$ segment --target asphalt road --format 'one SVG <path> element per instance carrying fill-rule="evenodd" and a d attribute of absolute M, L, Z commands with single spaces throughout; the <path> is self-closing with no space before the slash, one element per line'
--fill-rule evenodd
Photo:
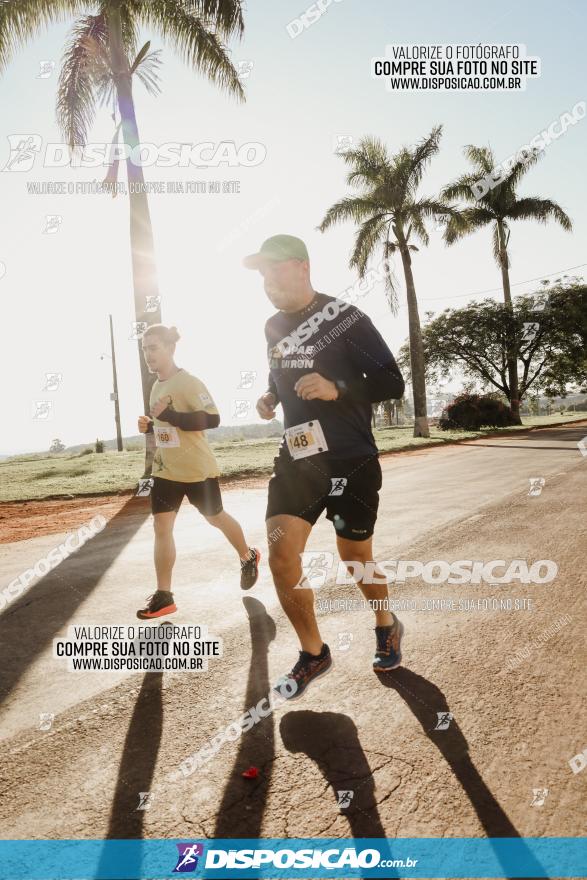
<path fill-rule="evenodd" d="M 587 430 L 584 424 L 382 458 L 384 481 L 375 546 L 378 559 L 431 560 L 552 560 L 559 571 L 550 583 L 430 585 L 418 577 L 392 587 L 391 597 L 417 605 L 399 614 L 406 627 L 403 668 L 377 677 L 369 666 L 375 643 L 370 610 L 321 611 L 321 631 L 334 652 L 334 669 L 299 700 L 275 711 L 185 779 L 178 771 L 182 762 L 266 695 L 275 678 L 293 665 L 298 647 L 276 599 L 267 567 L 264 528 L 265 489 L 226 492 L 224 502 L 263 552 L 262 575 L 256 588 L 244 596 L 238 586 L 238 563 L 222 538 L 185 504 L 178 517 L 175 592 L 180 611 L 169 619 L 178 624 L 201 624 L 223 639 L 224 656 L 203 673 L 70 672 L 52 654 L 52 641 L 73 625 L 136 624 L 135 610 L 152 591 L 152 523 L 144 513 L 111 520 L 105 529 L 0 613 L 0 656 L 3 738 L 0 819 L 5 838 L 384 836 L 568 836 L 584 834 L 587 772 L 573 773 L 568 761 L 587 747 L 584 659 L 587 463 L 577 447 Z M 0 547 L 4 585 L 66 538 L 57 522 L 54 534 Z M 308 550 L 335 551 L 332 526 L 323 518 L 313 531 Z M 360 598 L 356 588 L 333 585 L 332 578 L 316 594 L 317 601 Z M 349 807 L 338 807 L 336 791 L 353 791 Z M 139 792 L 152 792 L 149 809 L 138 809 Z M 531 478 L 545 480 L 539 495 L 529 495 Z M 54 715 L 50 729 L 40 730 L 40 712 Z M 433 607 L 432 599 L 454 600 L 455 609 Z M 548 789 L 543 805 L 533 804 L 535 789 Z M 260 770 L 255 780 L 240 775 L 252 765 Z M 452 713 L 446 729 L 438 729 L 439 716 Z"/>

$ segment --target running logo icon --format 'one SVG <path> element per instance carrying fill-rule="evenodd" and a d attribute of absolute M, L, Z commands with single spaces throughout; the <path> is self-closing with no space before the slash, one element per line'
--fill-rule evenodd
<path fill-rule="evenodd" d="M 306 551 L 300 554 L 304 578 L 305 583 L 298 588 L 307 588 L 308 584 L 313 589 L 317 589 L 324 586 L 332 566 L 334 557 L 332 553 L 321 551 Z"/>
<path fill-rule="evenodd" d="M 539 788 L 535 789 L 532 789 L 533 793 L 533 798 L 531 802 L 530 806 L 543 806 L 548 795 L 549 789 L 547 788 Z"/>
<path fill-rule="evenodd" d="M 1 171 L 30 171 L 33 167 L 37 155 L 41 149 L 42 141 L 41 137 L 37 134 L 25 135 L 9 135 L 10 155 L 6 164 Z"/>
<path fill-rule="evenodd" d="M 55 61 L 51 60 L 45 60 L 40 62 L 40 71 L 36 79 L 45 79 L 50 77 L 55 67 Z"/>
<path fill-rule="evenodd" d="M 147 328 L 147 322 L 141 321 L 137 322 L 131 322 L 131 334 L 129 339 L 134 341 L 141 340 L 144 333 Z"/>
<path fill-rule="evenodd" d="M 39 714 L 39 720 L 40 718 L 39 729 L 42 731 L 47 731 L 51 729 L 53 721 L 55 716 L 54 713 L 48 713 L 44 712 Z"/>
<path fill-rule="evenodd" d="M 337 805 L 342 809 L 343 809 L 351 805 L 351 802 L 354 796 L 354 790 L 337 790 Z"/>
<path fill-rule="evenodd" d="M 136 497 L 146 497 L 150 495 L 154 484 L 153 478 L 140 478 L 138 484 L 138 489 L 136 493 Z"/>
<path fill-rule="evenodd" d="M 453 719 L 452 713 L 448 712 L 437 712 L 438 720 L 434 730 L 445 730 L 449 728 L 450 723 Z"/>
<path fill-rule="evenodd" d="M 535 322 L 527 322 L 523 324 L 522 337 L 521 335 L 522 342 L 530 342 L 534 340 L 538 333 L 539 328 L 539 324 Z"/>
<path fill-rule="evenodd" d="M 151 809 L 152 803 L 152 793 L 149 791 L 145 792 L 139 792 L 139 803 L 135 810 L 147 810 Z"/>
<path fill-rule="evenodd" d="M 178 861 L 172 873 L 183 873 L 194 872 L 197 866 L 199 857 L 203 855 L 203 844 L 183 843 L 177 845 L 179 852 Z"/>
<path fill-rule="evenodd" d="M 328 496 L 341 496 L 343 493 L 348 481 L 346 477 L 331 477 L 331 488 Z"/>
<path fill-rule="evenodd" d="M 529 478 L 530 485 L 530 489 L 527 496 L 536 497 L 541 495 L 545 482 L 544 478 L 538 477 L 540 478 Z"/>

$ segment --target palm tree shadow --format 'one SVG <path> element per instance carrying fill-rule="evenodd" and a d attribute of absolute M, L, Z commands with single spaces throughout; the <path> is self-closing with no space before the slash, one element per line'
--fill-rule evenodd
<path fill-rule="evenodd" d="M 272 761 L 274 757 L 275 739 L 272 713 L 270 713 L 241 736 L 231 771 L 226 782 L 216 820 L 213 838 L 259 838 L 271 777 Z M 243 601 L 249 622 L 252 650 L 243 711 L 257 705 L 269 693 L 268 652 L 269 645 L 276 635 L 276 625 L 260 601 L 251 597 L 244 597 Z M 257 766 L 263 771 L 256 780 L 243 778 L 241 773 L 251 766 Z"/>
<path fill-rule="evenodd" d="M 145 802 L 141 794 L 151 791 L 162 736 L 163 722 L 162 688 L 163 672 L 145 673 L 125 738 L 105 840 L 118 839 L 136 839 L 136 846 L 128 851 L 128 864 L 125 860 L 125 869 L 132 871 L 133 876 L 140 876 L 142 863 L 140 842 L 143 837 L 145 813 L 150 806 L 141 809 Z M 115 865 L 116 855 L 105 845 L 95 877 L 114 876 L 112 872 Z M 157 807 L 156 799 L 152 806 Z"/>
<path fill-rule="evenodd" d="M 2 672 L 0 698 L 3 702 L 18 683 L 27 669 L 50 644 L 52 640 L 67 622 L 73 618 L 77 610 L 97 586 L 102 576 L 110 567 L 150 514 L 150 509 L 145 499 L 132 496 L 103 529 L 44 576 L 30 589 L 8 607 L 0 617 L 0 668 Z M 31 627 L 35 635 L 31 639 Z"/>
<path fill-rule="evenodd" d="M 469 799 L 488 838 L 521 838 L 520 834 L 500 805 L 476 768 L 470 756 L 468 743 L 456 720 L 448 717 L 450 710 L 445 696 L 435 684 L 407 668 L 401 667 L 392 673 L 379 673 L 378 678 L 382 685 L 397 692 L 402 698 L 420 723 L 425 734 L 439 750 Z M 525 848 L 525 867 L 530 869 L 531 876 L 545 876 L 544 869 L 529 850 Z M 448 727 L 442 730 L 439 725 L 448 721 Z M 443 720 L 438 713 L 447 716 Z M 496 851 L 501 863 L 500 854 Z"/>
<path fill-rule="evenodd" d="M 292 753 L 303 753 L 314 761 L 332 789 L 334 806 L 339 802 L 338 792 L 353 792 L 348 806 L 340 807 L 348 821 L 353 839 L 370 838 L 381 838 L 381 858 L 390 858 L 391 854 L 377 806 L 373 773 L 360 742 L 356 725 L 349 717 L 339 712 L 291 711 L 281 719 L 280 732 L 285 748 Z M 321 805 L 316 808 L 323 811 L 324 797 L 321 797 Z M 389 877 L 399 877 L 389 868 Z"/>

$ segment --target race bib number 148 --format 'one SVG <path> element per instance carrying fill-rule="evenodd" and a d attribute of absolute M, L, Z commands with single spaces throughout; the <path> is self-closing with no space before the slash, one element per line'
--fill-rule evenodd
<path fill-rule="evenodd" d="M 323 431 L 319 422 L 315 420 L 286 429 L 285 436 L 288 448 L 290 453 L 294 459 L 299 459 L 314 455 L 328 450 Z"/>

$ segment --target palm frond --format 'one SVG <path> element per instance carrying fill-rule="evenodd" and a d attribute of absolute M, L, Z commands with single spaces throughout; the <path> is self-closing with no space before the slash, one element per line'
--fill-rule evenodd
<path fill-rule="evenodd" d="M 480 178 L 478 174 L 465 174 L 443 188 L 440 195 L 442 200 L 453 201 L 462 201 L 467 203 L 476 202 L 477 198 L 474 193 L 472 188 L 474 184 L 478 182 Z"/>
<path fill-rule="evenodd" d="M 466 158 L 474 165 L 480 176 L 484 176 L 491 173 L 497 164 L 494 154 L 490 147 L 479 147 L 470 144 L 465 146 L 463 151 Z"/>
<path fill-rule="evenodd" d="M 226 10 L 222 0 L 134 0 L 138 5 L 138 13 L 144 26 L 156 29 L 167 43 L 173 48 L 186 64 L 203 74 L 212 82 L 240 100 L 244 100 L 244 91 L 237 70 L 231 62 L 228 50 L 220 38 L 228 33 L 226 28 L 239 30 L 242 19 L 241 3 L 236 0 L 226 0 Z M 215 11 L 219 17 L 218 22 L 214 17 Z"/>
<path fill-rule="evenodd" d="M 151 45 L 149 40 L 139 54 L 131 67 L 131 74 L 135 73 L 149 94 L 154 95 L 161 93 L 159 69 L 162 63 L 160 58 L 161 50 L 156 50 L 149 52 L 144 52 Z"/>
<path fill-rule="evenodd" d="M 525 174 L 541 159 L 544 154 L 544 150 L 536 150 L 523 161 L 516 161 L 506 178 L 505 183 L 513 190 Z"/>
<path fill-rule="evenodd" d="M 389 161 L 384 144 L 378 138 L 366 137 L 361 139 L 357 147 L 345 151 L 342 155 L 346 165 L 350 166 L 351 170 L 347 176 L 347 184 L 353 186 L 361 185 L 375 187 L 381 185 L 389 168 Z"/>
<path fill-rule="evenodd" d="M 429 242 L 429 238 L 424 223 L 424 219 L 435 220 L 442 220 L 447 223 L 454 217 L 459 217 L 460 213 L 454 206 L 440 199 L 422 198 L 405 207 L 406 216 L 411 220 L 420 239 L 426 246 Z"/>
<path fill-rule="evenodd" d="M 415 233 L 416 237 L 425 245 L 429 245 L 429 237 L 423 219 L 423 215 L 416 207 L 414 203 L 406 208 L 405 212 L 405 216 L 409 221 L 410 224 L 405 236 L 406 241 L 409 242 L 411 232 Z"/>
<path fill-rule="evenodd" d="M 203 20 L 213 24 L 217 32 L 224 37 L 229 37 L 234 34 L 240 37 L 244 31 L 244 21 L 241 0 L 184 0 L 183 4 L 187 11 Z"/>
<path fill-rule="evenodd" d="M 29 39 L 37 34 L 40 30 L 58 22 L 66 21 L 80 14 L 87 12 L 88 3 L 84 0 L 16 0 L 16 2 L 0 2 L 0 72 L 4 71 L 15 52 L 26 44 Z"/>
<path fill-rule="evenodd" d="M 146 42 L 138 53 L 134 61 L 130 67 L 130 71 L 131 75 L 135 72 L 138 67 L 146 57 L 149 51 L 151 43 L 150 40 Z"/>
<path fill-rule="evenodd" d="M 439 150 L 440 139 L 442 134 L 442 125 L 438 125 L 433 127 L 429 135 L 421 140 L 414 149 L 410 151 L 410 160 L 408 164 L 409 183 L 411 191 L 415 194 L 418 187 L 421 182 L 423 174 L 432 158 Z"/>
<path fill-rule="evenodd" d="M 106 22 L 103 15 L 85 16 L 77 21 L 72 29 L 69 41 L 66 47 L 59 76 L 56 108 L 58 125 L 70 147 L 86 144 L 88 130 L 95 116 L 96 98 L 96 86 L 100 76 L 107 64 L 107 37 Z"/>
<path fill-rule="evenodd" d="M 528 197 L 517 200 L 507 212 L 508 218 L 512 220 L 516 219 L 533 220 L 542 223 L 546 223 L 551 219 L 556 220 L 565 231 L 572 231 L 572 221 L 563 209 L 556 203 L 548 199 L 543 199 L 536 197 Z"/>
<path fill-rule="evenodd" d="M 367 219 L 380 210 L 381 206 L 376 204 L 371 198 L 354 197 L 344 198 L 333 204 L 327 211 L 320 225 L 317 227 L 319 231 L 323 232 L 337 223 L 349 220 L 360 223 Z"/>
<path fill-rule="evenodd" d="M 389 224 L 389 219 L 386 215 L 381 213 L 374 215 L 363 222 L 359 228 L 356 236 L 354 249 L 349 262 L 350 268 L 357 268 L 360 277 L 363 277 L 369 260 L 373 255 L 374 251 L 387 239 L 387 231 Z"/>
<path fill-rule="evenodd" d="M 443 237 L 447 245 L 451 245 L 460 240 L 467 235 L 483 227 L 489 223 L 495 220 L 494 214 L 485 207 L 481 206 L 469 208 L 454 212 L 447 223 Z"/>

